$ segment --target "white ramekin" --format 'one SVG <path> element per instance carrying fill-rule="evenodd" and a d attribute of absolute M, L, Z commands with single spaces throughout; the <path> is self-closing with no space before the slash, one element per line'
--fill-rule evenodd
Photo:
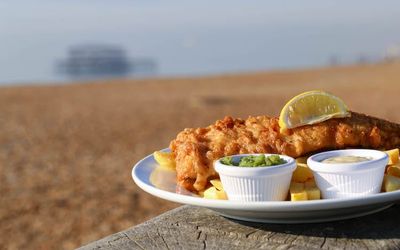
<path fill-rule="evenodd" d="M 379 193 L 381 189 L 385 168 L 388 162 L 388 155 L 384 152 L 376 150 L 362 149 L 349 149 L 345 150 L 338 150 L 323 152 L 312 156 L 308 158 L 307 163 L 309 167 L 313 172 L 316 183 L 319 189 L 321 190 L 322 198 L 326 199 L 335 198 L 347 198 L 363 196 Z M 372 160 L 354 163 L 322 163 L 323 160 L 338 156 L 352 156 L 371 157 Z"/>
<path fill-rule="evenodd" d="M 295 170 L 296 166 L 295 160 L 293 158 L 283 155 L 278 155 L 282 158 L 287 161 L 287 163 L 275 166 L 259 167 L 243 167 L 223 165 L 220 161 L 220 159 L 214 162 L 215 170 L 219 173 L 222 184 L 229 200 L 250 202 L 257 201 L 278 201 L 285 200 L 287 197 L 293 171 Z M 261 155 L 259 154 L 242 154 L 231 156 L 235 162 L 238 158 L 251 155 Z M 272 154 L 265 154 L 266 157 Z"/>

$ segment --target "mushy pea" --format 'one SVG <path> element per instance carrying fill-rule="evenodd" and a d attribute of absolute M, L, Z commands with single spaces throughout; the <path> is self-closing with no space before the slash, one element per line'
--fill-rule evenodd
<path fill-rule="evenodd" d="M 268 156 L 262 155 L 249 155 L 251 156 L 246 156 L 242 157 L 237 161 L 235 162 L 231 156 L 228 156 L 221 159 L 220 162 L 223 164 L 231 166 L 246 167 L 261 167 L 278 165 L 282 164 L 287 163 L 287 161 L 283 159 L 278 155 L 272 155 Z"/>

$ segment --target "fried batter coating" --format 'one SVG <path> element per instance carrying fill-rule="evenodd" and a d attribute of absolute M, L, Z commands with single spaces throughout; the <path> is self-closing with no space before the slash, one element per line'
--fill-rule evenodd
<path fill-rule="evenodd" d="M 209 180 L 218 177 L 213 165 L 214 161 L 224 156 L 249 153 L 270 153 L 283 154 L 293 157 L 299 157 L 314 152 L 332 149 L 355 148 L 392 149 L 400 146 L 400 125 L 387 121 L 362 114 L 351 112 L 351 117 L 332 119 L 317 124 L 304 126 L 288 130 L 281 134 L 277 118 L 272 118 L 265 116 L 250 117 L 246 120 L 227 117 L 206 128 L 194 128 L 186 129 L 178 134 L 177 138 L 170 143 L 170 148 L 174 155 L 176 163 L 177 177 L 178 184 L 191 191 L 204 191 Z"/>

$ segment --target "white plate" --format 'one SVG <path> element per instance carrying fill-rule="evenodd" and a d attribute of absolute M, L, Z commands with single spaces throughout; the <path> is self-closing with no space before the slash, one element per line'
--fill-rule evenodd
<path fill-rule="evenodd" d="M 132 177 L 136 184 L 145 191 L 155 196 L 174 202 L 204 207 L 211 209 L 226 217 L 241 220 L 257 222 L 276 223 L 308 223 L 332 221 L 357 217 L 377 212 L 387 208 L 400 199 L 400 190 L 386 193 L 381 193 L 359 198 L 333 199 L 291 202 L 287 201 L 249 202 L 245 203 L 225 200 L 210 200 L 201 198 L 189 192 L 176 193 L 175 176 L 175 172 L 161 169 L 151 154 L 137 163 L 132 170 Z M 150 177 L 152 173 L 153 183 L 150 182 Z M 157 182 L 157 187 L 151 184 Z"/>

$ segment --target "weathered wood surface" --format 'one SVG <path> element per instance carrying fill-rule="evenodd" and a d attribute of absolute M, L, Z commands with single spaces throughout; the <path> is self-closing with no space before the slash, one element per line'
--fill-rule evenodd
<path fill-rule="evenodd" d="M 371 215 L 353 219 L 327 223 L 290 225 L 276 224 L 265 224 L 237 221 L 225 218 L 208 209 L 191 206 L 184 206 L 170 211 L 144 223 L 89 244 L 80 248 L 81 250 L 96 249 L 345 249 L 400 249 L 400 205 L 396 205 L 381 212 Z"/>

